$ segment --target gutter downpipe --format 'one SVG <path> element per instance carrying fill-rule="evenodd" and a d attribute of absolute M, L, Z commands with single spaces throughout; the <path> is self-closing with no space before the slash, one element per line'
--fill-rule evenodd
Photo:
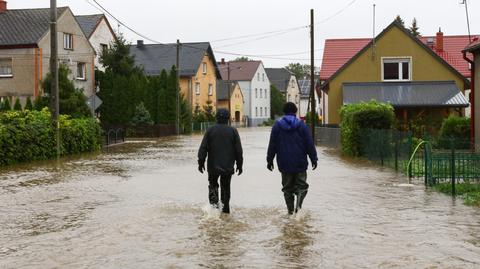
<path fill-rule="evenodd" d="M 470 91 L 471 114 L 470 117 L 471 124 L 470 128 L 471 128 L 470 132 L 471 144 L 474 149 L 475 147 L 475 62 L 468 58 L 467 55 L 467 51 L 462 51 L 463 53 L 463 59 L 470 63 L 471 67 Z"/>

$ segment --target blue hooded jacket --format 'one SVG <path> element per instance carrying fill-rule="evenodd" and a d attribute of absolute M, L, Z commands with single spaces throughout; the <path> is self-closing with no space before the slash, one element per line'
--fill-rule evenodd
<path fill-rule="evenodd" d="M 308 167 L 307 155 L 308 155 L 312 163 L 316 163 L 318 160 L 317 154 L 310 131 L 303 121 L 299 120 L 294 114 L 287 114 L 276 122 L 272 129 L 267 154 L 267 162 L 272 163 L 276 155 L 277 159 L 278 170 L 283 173 L 296 173 L 305 172 Z"/>

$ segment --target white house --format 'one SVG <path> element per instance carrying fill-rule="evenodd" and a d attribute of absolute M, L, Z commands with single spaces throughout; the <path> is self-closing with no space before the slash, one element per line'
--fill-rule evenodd
<path fill-rule="evenodd" d="M 231 61 L 227 63 L 222 59 L 222 63 L 219 63 L 219 68 L 221 73 L 222 79 L 237 81 L 240 87 L 244 97 L 244 113 L 248 126 L 258 126 L 271 117 L 270 94 L 270 82 L 261 61 Z"/>
<path fill-rule="evenodd" d="M 310 79 L 304 79 L 298 81 L 300 89 L 300 117 L 304 118 L 307 113 L 311 111 L 310 106 L 310 93 L 311 89 L 310 87 L 311 83 Z M 329 117 L 323 112 L 327 110 L 325 110 L 323 106 L 324 102 L 324 98 L 320 98 L 318 94 L 319 90 L 319 85 L 317 80 L 316 82 L 315 89 L 315 104 L 316 110 L 319 116 L 322 117 L 322 123 Z"/>
<path fill-rule="evenodd" d="M 300 101 L 300 91 L 298 83 L 295 75 L 291 72 L 284 68 L 265 68 L 266 72 L 271 83 L 274 86 L 284 95 L 287 102 L 291 102 L 295 104 L 299 110 L 297 114 L 300 115 L 301 106 Z"/>
<path fill-rule="evenodd" d="M 76 19 L 83 31 L 85 35 L 88 39 L 94 48 L 96 52 L 95 63 L 95 67 L 99 70 L 104 71 L 104 67 L 99 63 L 100 55 L 101 57 L 103 51 L 108 48 L 113 43 L 116 38 L 116 36 L 108 20 L 104 14 L 96 14 L 92 15 L 85 15 L 75 16 Z"/>

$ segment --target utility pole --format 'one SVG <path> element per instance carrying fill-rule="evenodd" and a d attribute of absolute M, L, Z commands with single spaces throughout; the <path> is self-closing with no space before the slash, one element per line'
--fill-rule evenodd
<path fill-rule="evenodd" d="M 179 135 L 180 133 L 180 84 L 180 43 L 179 39 L 177 39 L 176 50 L 176 73 L 177 77 L 176 90 L 176 134 Z"/>
<path fill-rule="evenodd" d="M 315 88 L 314 57 L 314 10 L 312 9 L 310 10 L 311 20 L 310 30 L 311 52 L 311 74 L 310 91 L 311 113 L 311 127 L 312 137 L 315 142 L 315 123 L 317 119 L 316 118 L 315 95 L 314 90 L 315 92 Z"/>
<path fill-rule="evenodd" d="M 51 18 L 50 26 L 51 48 L 50 69 L 51 79 L 52 77 L 51 86 L 51 90 L 50 94 L 51 100 L 51 107 L 52 117 L 55 128 L 56 147 L 57 155 L 57 159 L 61 158 L 60 157 L 60 145 L 59 110 L 59 96 L 58 73 L 58 46 L 57 23 L 57 4 L 56 0 L 50 0 L 50 20 Z"/>
<path fill-rule="evenodd" d="M 229 123 L 231 126 L 231 119 L 232 115 L 231 108 L 231 92 L 232 82 L 230 80 L 230 71 L 231 73 L 229 62 L 227 62 L 227 67 L 228 79 L 228 108 L 230 116 L 229 117 Z"/>
<path fill-rule="evenodd" d="M 470 44 L 472 42 L 471 37 L 470 26 L 469 19 L 468 4 L 468 0 L 463 0 L 463 3 L 461 3 L 465 5 L 466 18 L 467 20 L 467 25 L 469 40 Z"/>

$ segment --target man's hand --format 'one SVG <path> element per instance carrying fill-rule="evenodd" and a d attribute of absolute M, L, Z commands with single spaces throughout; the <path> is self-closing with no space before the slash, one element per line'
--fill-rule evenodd
<path fill-rule="evenodd" d="M 199 172 L 203 174 L 203 173 L 205 170 L 205 165 L 203 164 L 199 164 L 198 167 Z"/>
<path fill-rule="evenodd" d="M 316 162 L 312 162 L 312 170 L 315 170 L 317 167 L 317 162 L 315 161 Z"/>
<path fill-rule="evenodd" d="M 271 171 L 273 171 L 274 167 L 273 163 L 268 163 L 267 165 L 267 169 Z"/>
<path fill-rule="evenodd" d="M 238 174 L 239 177 L 243 172 L 243 169 L 240 167 L 241 168 L 237 167 L 236 171 Z"/>

